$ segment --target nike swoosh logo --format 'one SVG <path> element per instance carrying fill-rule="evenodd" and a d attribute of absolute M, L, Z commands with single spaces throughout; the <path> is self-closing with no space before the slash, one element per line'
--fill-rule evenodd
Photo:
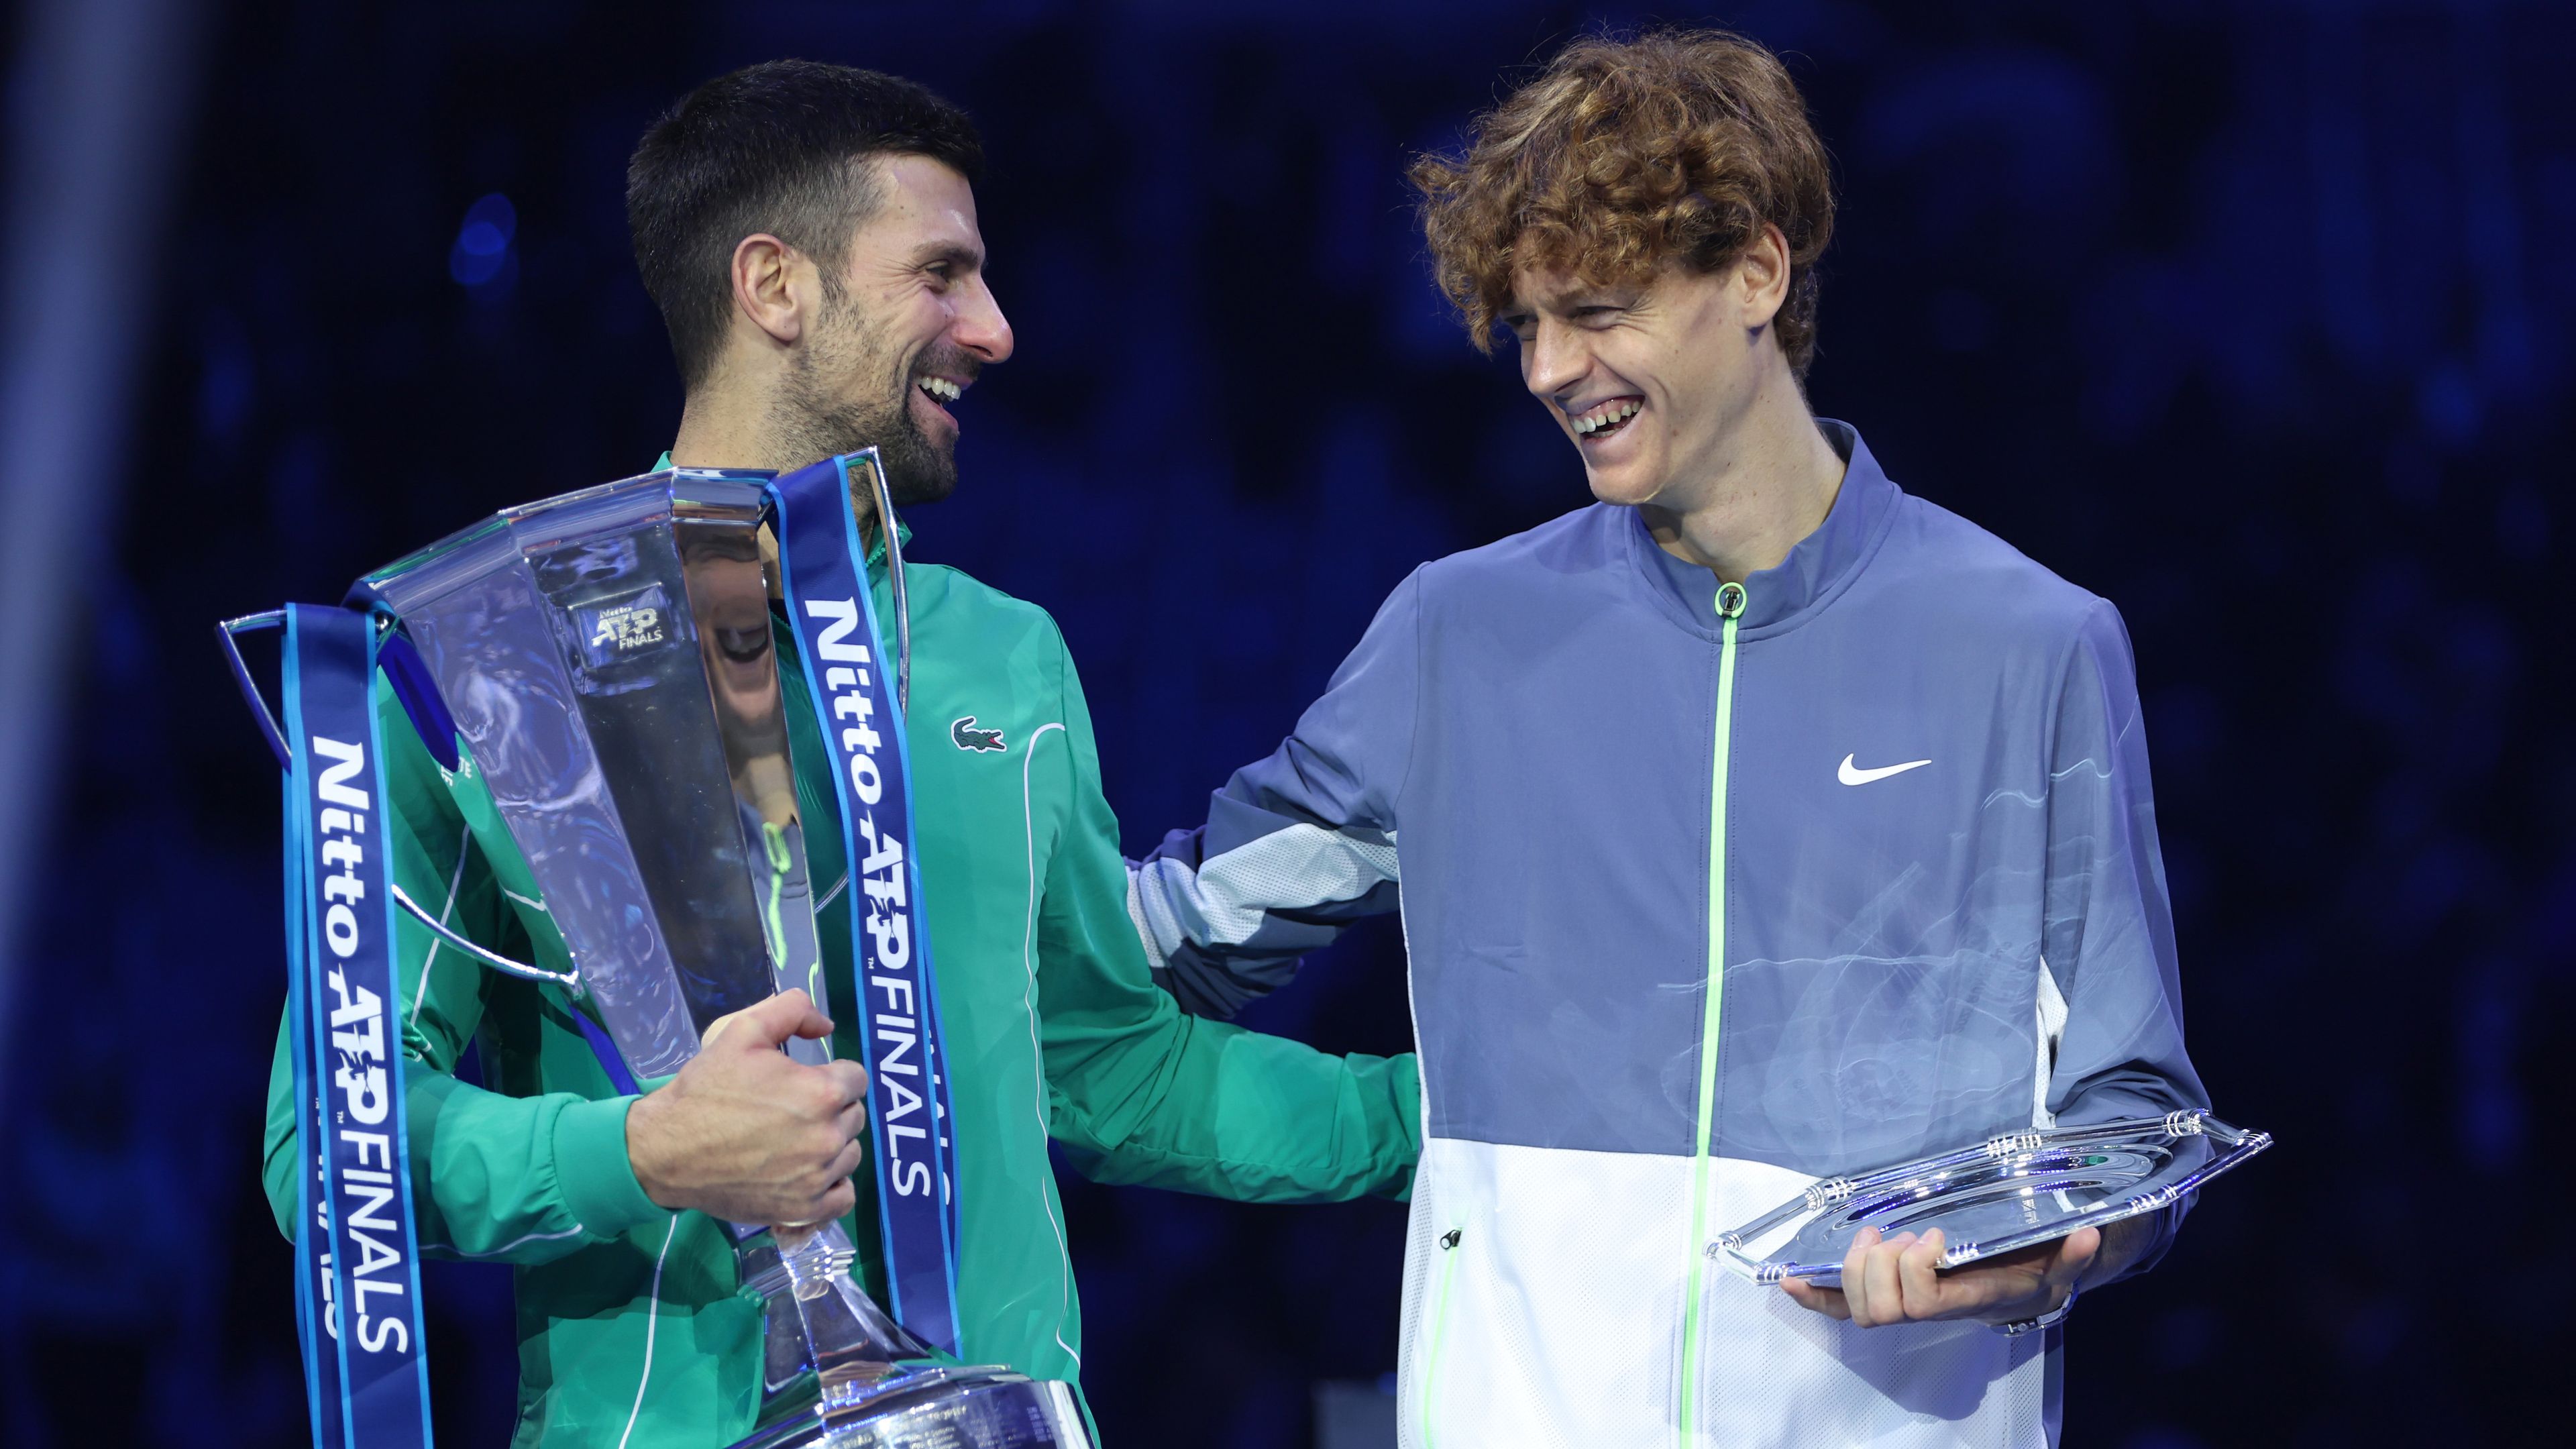
<path fill-rule="evenodd" d="M 1853 754 L 1848 754 L 1838 767 L 1837 777 L 1844 786 L 1856 786 L 1866 784 L 1931 764 L 1931 760 L 1923 759 L 1888 766 L 1866 769 L 1856 768 Z"/>

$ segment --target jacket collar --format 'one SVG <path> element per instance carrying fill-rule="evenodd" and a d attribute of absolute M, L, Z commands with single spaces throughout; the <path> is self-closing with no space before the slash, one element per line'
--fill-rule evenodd
<path fill-rule="evenodd" d="M 1888 479 L 1854 428 L 1840 421 L 1818 418 L 1818 428 L 1846 463 L 1846 472 L 1828 516 L 1818 528 L 1794 546 L 1779 566 L 1750 575 L 1744 582 L 1748 602 L 1739 622 L 1739 640 L 1794 626 L 1842 592 L 1883 540 L 1903 493 Z M 1713 572 L 1671 554 L 1656 543 L 1636 509 L 1623 509 L 1632 555 L 1663 609 L 1692 631 L 1715 638 L 1721 632 L 1714 602 L 1718 583 Z"/>

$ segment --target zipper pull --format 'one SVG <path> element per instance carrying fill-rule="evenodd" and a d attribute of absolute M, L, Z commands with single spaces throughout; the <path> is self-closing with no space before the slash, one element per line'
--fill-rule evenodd
<path fill-rule="evenodd" d="M 1740 616 L 1747 605 L 1748 595 L 1744 585 L 1736 582 L 1724 582 L 1718 589 L 1716 599 L 1717 612 L 1724 618 L 1731 620 Z"/>
<path fill-rule="evenodd" d="M 1438 1240 L 1444 1250 L 1453 1249 L 1457 1247 L 1462 1237 L 1463 1229 L 1453 1229 L 1441 1236 Z"/>

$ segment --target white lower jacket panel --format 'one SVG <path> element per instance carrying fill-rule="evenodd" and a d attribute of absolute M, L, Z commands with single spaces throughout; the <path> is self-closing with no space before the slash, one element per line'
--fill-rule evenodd
<path fill-rule="evenodd" d="M 1406 1449 L 1467 1449 L 1471 1446 L 1643 1446 L 1680 1444 L 1677 1395 L 1691 1254 L 1706 1246 L 1687 1242 L 1692 1161 L 1684 1157 L 1502 1146 L 1434 1138 L 1427 1143 L 1414 1187 L 1405 1290 L 1399 1439 Z M 1863 1445 L 2027 1449 L 2056 1442 L 2056 1381 L 2041 1334 L 2008 1339 L 1978 1324 L 1909 1325 L 1862 1331 L 1799 1308 L 1781 1289 L 1758 1287 L 1705 1259 L 1693 1446 L 1801 1449 Z M 1707 1235 L 1748 1221 L 1795 1195 L 1815 1179 L 1761 1163 L 1712 1159 Z"/>

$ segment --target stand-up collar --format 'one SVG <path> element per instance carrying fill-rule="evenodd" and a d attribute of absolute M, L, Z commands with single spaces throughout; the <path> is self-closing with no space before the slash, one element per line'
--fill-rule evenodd
<path fill-rule="evenodd" d="M 1744 579 L 1747 601 L 1739 625 L 1739 639 L 1793 624 L 1843 590 L 1882 540 L 1902 493 L 1885 475 L 1855 429 L 1840 421 L 1818 418 L 1818 428 L 1846 464 L 1846 472 L 1828 516 L 1819 527 L 1795 545 L 1780 565 Z M 1713 636 L 1718 632 L 1715 573 L 1663 550 L 1648 531 L 1638 510 L 1627 508 L 1627 528 L 1638 564 L 1663 604 L 1689 629 Z"/>

